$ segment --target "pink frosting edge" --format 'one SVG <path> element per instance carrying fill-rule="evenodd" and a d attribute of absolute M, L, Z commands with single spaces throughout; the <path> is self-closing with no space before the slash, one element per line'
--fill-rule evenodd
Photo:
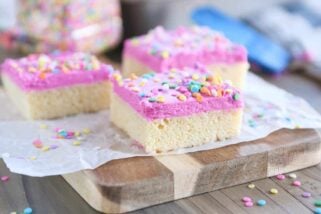
<path fill-rule="evenodd" d="M 118 85 L 116 82 L 113 82 L 113 92 L 118 96 L 126 103 L 130 106 L 144 118 L 148 121 L 152 121 L 156 119 L 163 119 L 177 117 L 189 116 L 194 114 L 203 113 L 209 112 L 217 110 L 230 110 L 243 108 L 244 105 L 243 100 L 243 96 L 244 95 L 240 94 L 240 99 L 236 101 L 231 98 L 233 97 L 207 97 L 200 103 L 193 98 L 185 102 L 167 103 L 147 103 L 141 102 L 140 97 L 136 93 Z"/>
<path fill-rule="evenodd" d="M 177 68 L 181 68 L 195 65 L 195 63 L 206 65 L 217 64 L 222 64 L 220 63 L 231 65 L 237 63 L 248 63 L 247 55 L 247 51 L 245 47 L 241 45 L 234 44 L 235 50 L 232 55 L 223 57 L 223 53 L 212 51 L 214 52 L 209 52 L 204 50 L 201 54 L 180 54 L 168 59 L 163 59 L 159 57 L 151 55 L 146 53 L 145 49 L 139 46 L 135 46 L 131 43 L 132 39 L 127 39 L 124 43 L 123 59 L 126 57 L 131 57 L 146 65 L 151 69 L 156 72 L 161 72 L 173 67 Z"/>
<path fill-rule="evenodd" d="M 70 86 L 80 84 L 89 84 L 101 82 L 110 80 L 111 74 L 118 71 L 110 72 L 111 66 L 105 64 L 101 64 L 101 68 L 97 71 L 85 72 L 80 71 L 72 74 L 67 75 L 63 74 L 58 74 L 52 75 L 46 79 L 42 80 L 36 77 L 28 79 L 24 79 L 25 75 L 24 73 L 20 74 L 9 64 L 12 59 L 8 59 L 1 65 L 1 69 L 0 73 L 6 75 L 17 85 L 24 91 L 38 91 Z"/>

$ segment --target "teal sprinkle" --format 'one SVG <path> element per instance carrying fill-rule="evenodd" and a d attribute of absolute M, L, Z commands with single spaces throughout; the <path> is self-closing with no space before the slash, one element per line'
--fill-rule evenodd
<path fill-rule="evenodd" d="M 238 100 L 240 99 L 240 95 L 238 93 L 234 93 L 236 94 L 233 94 L 233 100 L 237 101 Z"/>
<path fill-rule="evenodd" d="M 317 207 L 319 208 L 315 208 L 314 213 L 317 214 L 321 214 L 321 208 Z"/>
<path fill-rule="evenodd" d="M 142 78 L 146 79 L 150 79 L 156 75 L 153 73 L 147 73 L 143 75 L 142 74 Z"/>
<path fill-rule="evenodd" d="M 189 87 L 190 91 L 193 93 L 199 92 L 199 91 L 201 87 L 200 86 L 195 84 L 191 84 Z"/>
<path fill-rule="evenodd" d="M 262 199 L 260 200 L 258 200 L 257 203 L 258 206 L 265 206 L 266 205 L 266 201 Z"/>
<path fill-rule="evenodd" d="M 141 97 L 145 97 L 146 96 L 145 93 L 141 92 L 142 93 L 139 93 L 140 98 Z"/>
<path fill-rule="evenodd" d="M 257 126 L 256 125 L 255 121 L 251 120 L 249 120 L 248 123 L 249 126 L 253 128 Z"/>
<path fill-rule="evenodd" d="M 174 84 L 170 84 L 169 87 L 171 89 L 176 89 L 177 87 L 178 86 Z"/>
<path fill-rule="evenodd" d="M 25 208 L 23 212 L 23 214 L 32 214 L 33 210 L 32 209 L 28 207 L 29 208 Z"/>
<path fill-rule="evenodd" d="M 161 85 L 164 85 L 169 83 L 166 81 L 162 82 Z"/>
<path fill-rule="evenodd" d="M 156 102 L 156 98 L 149 98 L 148 102 L 149 101 L 150 102 Z"/>

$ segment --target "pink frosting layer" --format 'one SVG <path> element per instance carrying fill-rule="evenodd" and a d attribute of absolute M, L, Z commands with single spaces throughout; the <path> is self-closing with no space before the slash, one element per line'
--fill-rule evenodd
<path fill-rule="evenodd" d="M 185 116 L 202 112 L 207 112 L 215 110 L 225 110 L 241 108 L 243 107 L 242 97 L 239 91 L 226 82 L 222 82 L 219 77 L 213 77 L 207 73 L 203 73 L 195 69 L 186 70 L 180 70 L 176 72 L 171 71 L 167 72 L 146 74 L 138 78 L 114 81 L 114 92 L 145 118 L 150 121 L 157 119 Z"/>
<path fill-rule="evenodd" d="M 44 55 L 45 54 L 37 55 L 32 55 L 19 59 L 8 59 L 2 64 L 1 69 L 3 74 L 8 75 L 23 91 L 43 90 L 78 84 L 89 84 L 109 80 L 110 76 L 115 72 L 111 66 L 99 62 L 95 56 L 84 53 L 62 53 L 58 54 Z"/>
<path fill-rule="evenodd" d="M 127 40 L 125 42 L 124 53 L 124 57 L 132 57 L 137 60 L 146 65 L 154 71 L 159 72 L 175 67 L 178 68 L 182 68 L 186 66 L 193 66 L 196 62 L 205 65 L 216 63 L 221 63 L 230 64 L 242 62 L 247 62 L 247 52 L 244 46 L 231 43 L 229 40 L 220 34 L 206 27 L 197 27 L 195 26 L 187 28 L 181 27 L 171 31 L 166 31 L 161 27 L 157 27 L 146 35 Z"/>

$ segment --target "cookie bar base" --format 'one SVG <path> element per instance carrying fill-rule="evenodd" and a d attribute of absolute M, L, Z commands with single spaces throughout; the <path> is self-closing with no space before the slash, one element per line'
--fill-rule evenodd
<path fill-rule="evenodd" d="M 28 119 L 52 119 L 62 117 L 79 113 L 94 112 L 108 108 L 109 104 L 109 95 L 111 87 L 109 81 L 90 84 L 75 85 L 68 87 L 64 87 L 53 89 L 34 91 L 24 91 L 13 82 L 9 76 L 2 74 L 2 79 L 4 87 L 11 99 L 19 109 L 24 117 Z"/>
<path fill-rule="evenodd" d="M 144 146 L 145 150 L 148 152 L 159 152 L 168 151 L 180 148 L 195 146 L 218 140 L 222 140 L 236 136 L 239 134 L 241 126 L 242 114 L 242 109 L 238 109 L 222 110 L 196 114 L 189 116 L 179 117 L 175 117 L 167 119 L 160 119 L 149 121 L 144 118 L 132 108 L 121 98 L 116 94 L 112 92 L 111 95 L 111 121 L 117 126 L 123 130 L 132 138 Z"/>
<path fill-rule="evenodd" d="M 229 64 L 218 64 L 216 63 L 210 64 L 206 66 L 208 70 L 214 74 L 219 74 L 223 79 L 224 80 L 231 80 L 234 86 L 239 89 L 243 89 L 245 80 L 246 74 L 247 73 L 249 68 L 249 64 L 246 62 L 239 62 L 241 63 Z M 122 69 L 124 77 L 129 77 L 131 73 L 135 73 L 137 75 L 141 75 L 152 71 L 151 69 L 144 64 L 130 56 L 126 55 L 124 55 L 124 60 Z"/>

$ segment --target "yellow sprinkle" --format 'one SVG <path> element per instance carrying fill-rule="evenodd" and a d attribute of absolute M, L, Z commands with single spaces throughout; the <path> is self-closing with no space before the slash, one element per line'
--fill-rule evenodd
<path fill-rule="evenodd" d="M 97 57 L 93 57 L 92 60 L 93 70 L 97 70 L 100 69 L 100 62 L 95 58 Z"/>
<path fill-rule="evenodd" d="M 80 141 L 74 141 L 73 144 L 74 146 L 78 146 L 82 144 L 81 143 Z"/>
<path fill-rule="evenodd" d="M 255 188 L 255 184 L 252 183 L 248 185 L 248 188 L 253 189 Z"/>
<path fill-rule="evenodd" d="M 15 212 L 10 212 L 10 214 L 18 214 Z"/>
<path fill-rule="evenodd" d="M 272 188 L 271 190 L 270 188 L 270 193 L 273 194 L 277 194 L 278 192 L 278 190 L 274 188 Z"/>
<path fill-rule="evenodd" d="M 198 80 L 199 79 L 199 75 L 197 74 L 193 74 L 192 77 L 193 80 Z"/>
<path fill-rule="evenodd" d="M 90 134 L 91 132 L 91 130 L 87 128 L 84 128 L 82 131 L 83 134 Z"/>
<path fill-rule="evenodd" d="M 180 94 L 179 96 L 178 94 L 178 99 L 181 101 L 186 101 L 186 96 L 182 94 Z"/>
<path fill-rule="evenodd" d="M 117 81 L 118 81 L 122 80 L 122 76 L 120 74 L 116 73 L 114 74 L 113 75 L 114 79 Z"/>
<path fill-rule="evenodd" d="M 42 149 L 42 151 L 46 152 L 50 150 L 50 147 L 48 146 L 44 146 Z"/>
<path fill-rule="evenodd" d="M 30 160 L 36 160 L 37 159 L 36 156 L 32 156 L 31 155 Z"/>
<path fill-rule="evenodd" d="M 169 58 L 169 52 L 167 51 L 162 51 L 161 55 L 163 59 L 165 59 Z"/>
<path fill-rule="evenodd" d="M 178 69 L 172 68 L 171 67 L 170 72 L 171 72 L 175 73 L 177 70 Z"/>
<path fill-rule="evenodd" d="M 137 39 L 132 39 L 131 42 L 134 46 L 137 46 L 139 44 L 139 40 Z"/>
<path fill-rule="evenodd" d="M 146 82 L 140 82 L 139 86 L 145 86 Z"/>
<path fill-rule="evenodd" d="M 77 131 L 73 134 L 77 137 L 79 137 L 81 135 L 80 132 Z"/>
<path fill-rule="evenodd" d="M 168 75 L 169 79 L 171 79 L 175 78 L 175 74 L 171 73 Z"/>
<path fill-rule="evenodd" d="M 302 127 L 299 125 L 295 125 L 295 129 L 300 129 Z"/>
<path fill-rule="evenodd" d="M 217 74 L 217 76 L 216 74 L 213 78 L 213 81 L 212 82 L 217 85 L 222 83 L 222 77 L 221 76 Z"/>
<path fill-rule="evenodd" d="M 47 129 L 49 127 L 45 124 L 40 124 L 39 128 L 40 127 L 42 129 Z"/>
<path fill-rule="evenodd" d="M 157 98 L 157 102 L 163 103 L 164 101 L 165 103 L 165 97 L 163 96 L 158 96 Z"/>

